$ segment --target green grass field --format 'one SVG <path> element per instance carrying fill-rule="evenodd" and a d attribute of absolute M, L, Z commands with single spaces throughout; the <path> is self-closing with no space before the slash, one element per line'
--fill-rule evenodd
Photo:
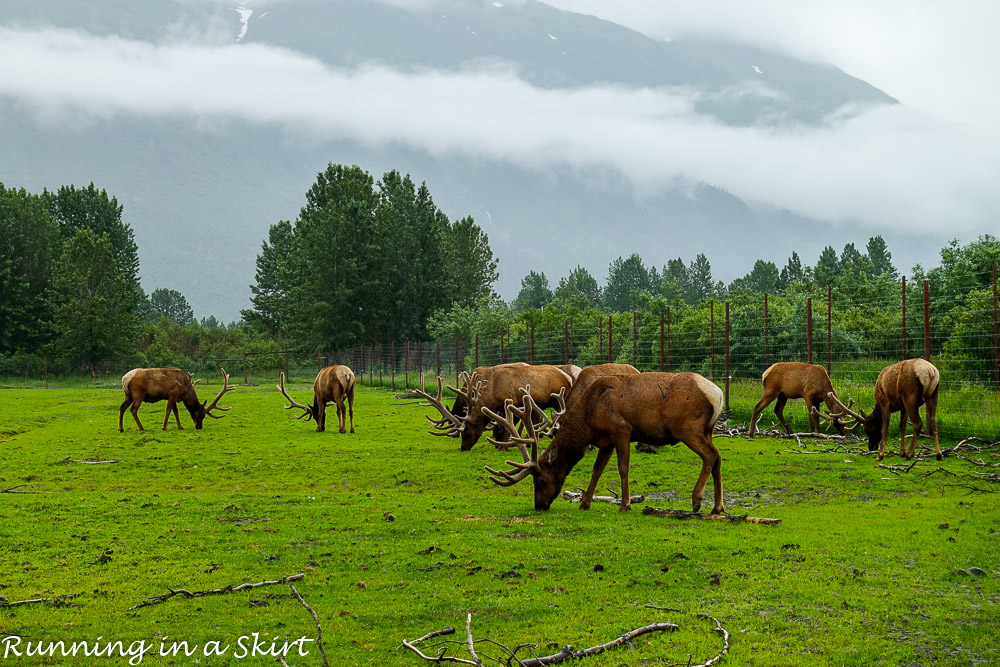
<path fill-rule="evenodd" d="M 723 639 L 699 613 L 714 616 L 732 634 L 727 665 L 959 665 L 1000 663 L 1000 497 L 995 484 L 972 477 L 992 470 L 954 457 L 922 460 L 904 474 L 879 467 L 860 442 L 837 448 L 822 440 L 804 448 L 789 439 L 718 437 L 728 513 L 781 518 L 780 526 L 657 518 L 599 503 L 585 513 L 561 499 L 546 514 L 533 511 L 530 480 L 508 490 L 491 484 L 482 468 L 511 457 L 482 441 L 470 452 L 460 452 L 456 441 L 426 434 L 425 409 L 401 404 L 390 392 L 360 387 L 355 408 L 356 435 L 317 432 L 282 409 L 283 398 L 270 386 L 240 387 L 221 401 L 234 409 L 197 432 L 182 409 L 183 431 L 159 431 L 164 403 L 142 406 L 146 434 L 139 434 L 127 413 L 124 434 L 116 432 L 120 389 L 8 389 L 0 391 L 0 492 L 0 532 L 0 594 L 10 602 L 43 598 L 50 601 L 0 607 L 0 664 L 128 664 L 128 658 L 16 657 L 9 649 L 32 642 L 140 642 L 151 648 L 140 664 L 274 664 L 274 657 L 243 657 L 256 637 L 267 644 L 317 637 L 316 624 L 284 584 L 197 598 L 179 596 L 135 610 L 129 608 L 172 589 L 201 591 L 304 574 L 294 585 L 319 616 L 330 665 L 426 665 L 400 644 L 449 625 L 464 644 L 466 614 L 471 612 L 474 635 L 507 645 L 536 644 L 539 656 L 555 653 L 565 644 L 584 649 L 654 622 L 677 623 L 677 632 L 646 634 L 627 646 L 579 661 L 583 666 L 700 664 L 720 653 Z M 700 462 L 684 445 L 632 456 L 632 489 L 655 507 L 687 509 Z M 572 472 L 566 488 L 587 486 L 592 453 Z M 314 641 L 306 657 L 290 654 L 289 665 L 321 665 Z M 993 449 L 968 455 L 993 467 L 1000 459 Z M 223 657 L 203 655 L 210 641 L 230 648 Z M 598 488 L 618 489 L 613 463 Z M 193 655 L 158 656 L 181 641 Z M 482 658 L 503 655 L 497 646 L 478 642 Z M 805 424 L 801 401 L 789 404 L 788 415 Z M 470 659 L 463 645 L 453 644 L 448 654 Z M 304 400 L 307 382 L 297 381 L 291 388 Z M 885 464 L 901 465 L 895 444 Z M 198 386 L 209 399 L 216 385 Z M 118 463 L 85 464 L 88 458 Z"/>

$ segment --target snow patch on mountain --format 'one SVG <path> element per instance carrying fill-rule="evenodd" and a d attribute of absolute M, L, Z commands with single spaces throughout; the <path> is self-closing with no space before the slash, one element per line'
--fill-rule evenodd
<path fill-rule="evenodd" d="M 240 6 L 232 9 L 239 14 L 241 23 L 241 28 L 237 38 L 238 43 L 244 38 L 248 29 L 248 23 L 253 13 L 253 10 L 245 7 Z"/>

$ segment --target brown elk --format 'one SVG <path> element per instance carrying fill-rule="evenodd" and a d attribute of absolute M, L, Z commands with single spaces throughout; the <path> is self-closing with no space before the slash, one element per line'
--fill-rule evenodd
<path fill-rule="evenodd" d="M 809 412 L 810 431 L 818 434 L 820 427 L 820 419 L 817 411 L 820 404 L 825 403 L 830 411 L 838 406 L 830 396 L 831 392 L 836 397 L 829 375 L 823 366 L 798 362 L 778 362 L 766 369 L 762 376 L 764 390 L 763 395 L 754 408 L 749 427 L 749 437 L 754 438 L 758 417 L 765 407 L 777 399 L 774 410 L 775 414 L 788 434 L 792 432 L 782 413 L 789 399 L 804 398 Z M 831 421 L 839 435 L 844 435 L 845 429 L 843 421 L 836 417 Z"/>
<path fill-rule="evenodd" d="M 495 371 L 500 368 L 514 366 L 529 366 L 524 362 L 510 362 L 491 366 L 480 366 L 475 368 L 469 373 L 463 373 L 461 377 L 465 380 L 461 383 L 461 391 L 456 391 L 456 399 L 451 409 L 451 413 L 459 417 L 463 417 L 467 415 L 469 406 L 468 399 L 468 392 L 471 390 L 467 383 L 469 378 L 476 377 L 478 381 L 486 382 L 490 379 Z"/>
<path fill-rule="evenodd" d="M 923 425 L 919 415 L 919 406 L 925 405 L 928 430 L 934 437 L 937 460 L 942 460 L 943 456 L 939 443 L 936 417 L 940 372 L 934 365 L 923 359 L 908 359 L 884 368 L 879 374 L 874 389 L 875 405 L 870 415 L 859 409 L 857 413 L 851 410 L 850 404 L 844 405 L 835 395 L 831 397 L 840 411 L 829 413 L 828 418 L 850 416 L 858 423 L 863 424 L 868 438 L 869 451 L 879 450 L 876 460 L 881 461 L 884 457 L 890 420 L 892 412 L 900 412 L 900 452 L 904 459 L 914 458 L 916 444 Z M 908 453 L 906 446 L 906 427 L 908 419 L 913 425 L 913 435 Z"/>
<path fill-rule="evenodd" d="M 345 434 L 348 414 L 350 418 L 350 432 L 355 433 L 353 422 L 353 407 L 356 380 L 354 372 L 347 365 L 333 365 L 320 370 L 314 382 L 314 400 L 311 406 L 300 404 L 289 396 L 284 386 L 284 373 L 280 373 L 280 382 L 276 387 L 290 403 L 285 409 L 299 408 L 304 411 L 296 418 L 315 419 L 317 432 L 325 432 L 326 407 L 331 402 L 336 404 L 339 432 Z M 345 408 L 345 397 L 348 402 Z"/>
<path fill-rule="evenodd" d="M 179 430 L 183 429 L 180 422 L 177 403 L 183 403 L 194 422 L 196 429 L 201 429 L 205 417 L 223 418 L 211 412 L 216 409 L 228 412 L 231 408 L 218 407 L 218 402 L 224 394 L 236 388 L 228 384 L 229 375 L 222 369 L 224 387 L 209 405 L 207 401 L 199 402 L 194 386 L 201 380 L 193 380 L 193 374 L 174 367 L 167 368 L 143 368 L 131 370 L 122 377 L 122 386 L 126 399 L 121 403 L 118 430 L 123 433 L 123 418 L 125 410 L 129 408 L 140 431 L 145 431 L 137 415 L 140 406 L 143 402 L 152 403 L 166 400 L 168 405 L 161 430 L 166 430 L 169 417 L 173 413 Z"/>
<path fill-rule="evenodd" d="M 621 484 L 622 512 L 630 508 L 629 469 L 630 442 L 639 440 L 658 445 L 683 442 L 702 459 L 701 471 L 692 493 L 692 507 L 696 511 L 700 510 L 704 488 L 711 474 L 714 486 L 714 515 L 724 512 L 720 454 L 712 441 L 712 430 L 722 411 L 724 394 L 714 383 L 695 373 L 644 373 L 636 375 L 608 376 L 597 378 L 577 401 L 559 419 L 559 426 L 549 447 L 538 454 L 538 434 L 531 419 L 525 417 L 534 407 L 526 395 L 520 407 L 507 403 L 505 418 L 488 410 L 484 411 L 507 428 L 521 452 L 523 463 L 508 461 L 515 468 L 505 472 L 486 467 L 493 482 L 502 486 L 511 486 L 532 475 L 534 483 L 535 510 L 547 510 L 560 491 L 569 472 L 580 461 L 591 444 L 598 450 L 589 486 L 580 503 L 580 509 L 589 509 L 599 480 L 612 454 L 616 454 Z M 522 419 L 526 432 L 524 438 L 518 434 L 513 423 L 515 417 Z"/>
<path fill-rule="evenodd" d="M 442 381 L 439 377 L 439 389 L 437 398 L 422 390 L 412 392 L 428 400 L 428 404 L 436 408 L 443 415 L 441 420 L 431 420 L 443 435 L 461 436 L 461 451 L 469 451 L 493 421 L 483 413 L 483 408 L 502 412 L 506 399 L 521 401 L 522 389 L 530 386 L 531 395 L 540 410 L 558 406 L 558 401 L 553 395 L 559 396 L 561 390 L 568 390 L 572 385 L 572 378 L 558 367 L 550 365 L 520 366 L 515 365 L 496 369 L 488 381 L 484 382 L 473 374 L 464 384 L 468 391 L 448 387 L 459 394 L 464 393 L 467 401 L 473 406 L 468 415 L 460 417 L 448 410 L 441 399 Z"/>

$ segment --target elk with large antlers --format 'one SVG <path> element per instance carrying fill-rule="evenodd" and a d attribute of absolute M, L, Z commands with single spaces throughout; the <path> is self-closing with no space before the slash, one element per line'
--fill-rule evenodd
<path fill-rule="evenodd" d="M 940 372 L 934 365 L 922 358 L 905 360 L 884 368 L 879 374 L 874 389 L 875 405 L 870 416 L 860 409 L 856 412 L 831 393 L 831 397 L 840 411 L 827 414 L 826 419 L 849 416 L 857 423 L 863 424 L 869 441 L 868 445 L 869 451 L 879 450 L 876 460 L 881 461 L 884 457 L 890 420 L 892 412 L 900 412 L 900 452 L 904 459 L 914 458 L 916 444 L 923 425 L 919 415 L 919 407 L 924 404 L 929 433 L 934 437 L 937 460 L 942 460 L 943 456 L 939 443 L 936 417 Z M 913 425 L 913 435 L 908 453 L 906 446 L 906 427 L 908 419 Z"/>
<path fill-rule="evenodd" d="M 749 427 L 749 437 L 754 438 L 758 417 L 765 407 L 777 399 L 774 412 L 788 435 L 792 432 L 782 413 L 788 399 L 803 398 L 809 411 L 809 420 L 811 432 L 818 433 L 820 429 L 820 419 L 817 411 L 820 404 L 825 403 L 831 412 L 837 405 L 829 394 L 837 396 L 827 372 L 823 366 L 798 362 L 778 362 L 766 369 L 762 376 L 764 390 L 763 395 L 754 408 Z M 831 422 L 839 435 L 844 435 L 845 431 L 844 421 L 835 417 Z"/>
<path fill-rule="evenodd" d="M 467 416 L 470 404 L 468 398 L 469 393 L 472 388 L 469 384 L 469 380 L 473 377 L 482 382 L 486 382 L 491 378 L 495 371 L 501 368 L 515 366 L 529 366 L 524 362 L 511 362 L 490 366 L 480 366 L 475 368 L 470 372 L 463 372 L 460 376 L 461 391 L 457 391 L 450 387 L 456 394 L 456 399 L 450 411 L 454 415 L 458 417 L 463 417 Z M 436 433 L 436 435 L 445 435 L 442 433 Z"/>
<path fill-rule="evenodd" d="M 590 507 L 598 482 L 612 454 L 616 454 L 621 484 L 622 512 L 630 508 L 629 469 L 630 442 L 639 440 L 653 444 L 673 444 L 683 442 L 702 459 L 701 471 L 692 494 L 692 507 L 696 511 L 700 510 L 704 488 L 711 474 L 714 486 L 713 514 L 724 512 L 720 454 L 712 441 L 712 430 L 722 411 L 724 394 L 714 383 L 695 373 L 644 373 L 637 375 L 606 376 L 598 378 L 562 417 L 550 446 L 538 454 L 538 435 L 529 414 L 534 408 L 528 395 L 522 399 L 521 407 L 507 403 L 504 418 L 488 409 L 483 411 L 507 429 L 521 453 L 523 462 L 507 461 L 514 469 L 504 472 L 487 467 L 492 482 L 508 487 L 533 476 L 535 510 L 547 510 L 561 489 L 569 472 L 580 461 L 592 443 L 598 450 L 589 486 L 579 503 L 582 510 Z M 525 436 L 518 434 L 513 422 L 519 417 L 525 425 Z"/>
<path fill-rule="evenodd" d="M 194 421 L 196 429 L 201 429 L 205 417 L 221 418 L 223 416 L 212 414 L 213 410 L 227 411 L 232 408 L 217 405 L 222 396 L 236 387 L 228 385 L 229 375 L 222 369 L 224 387 L 211 403 L 199 402 L 194 386 L 201 380 L 193 380 L 193 373 L 188 373 L 178 368 L 143 368 L 131 370 L 122 377 L 122 386 L 126 399 L 121 403 L 118 430 L 123 433 L 123 414 L 128 407 L 140 431 L 145 431 L 136 413 L 143 402 L 152 403 L 166 400 L 168 405 L 161 430 L 166 430 L 170 414 L 174 415 L 178 429 L 182 431 L 177 403 L 183 403 Z"/>
<path fill-rule="evenodd" d="M 289 396 L 284 386 L 284 373 L 280 373 L 277 389 L 289 402 L 285 409 L 299 408 L 304 412 L 296 418 L 315 419 L 317 432 L 325 431 L 326 406 L 331 402 L 336 404 L 339 432 L 346 433 L 347 418 L 349 413 L 350 421 L 350 432 L 355 433 L 353 422 L 353 407 L 356 379 L 354 372 L 347 365 L 333 365 L 320 370 L 314 381 L 314 400 L 311 406 L 299 403 Z M 348 403 L 345 408 L 345 397 Z"/>
<path fill-rule="evenodd" d="M 466 416 L 459 416 L 447 409 L 442 400 L 443 379 L 438 379 L 438 394 L 436 398 L 422 389 L 408 392 L 422 397 L 428 401 L 425 405 L 434 406 L 441 414 L 443 418 L 436 420 L 428 418 L 439 430 L 439 434 L 461 438 L 461 451 L 469 451 L 494 421 L 483 413 L 483 407 L 495 412 L 502 411 L 506 400 L 521 401 L 522 389 L 529 387 L 532 397 L 540 410 L 558 407 L 560 391 L 572 387 L 572 378 L 558 367 L 550 365 L 513 365 L 497 368 L 487 382 L 474 375 L 464 376 L 463 389 L 447 386 L 462 397 L 473 407 Z"/>

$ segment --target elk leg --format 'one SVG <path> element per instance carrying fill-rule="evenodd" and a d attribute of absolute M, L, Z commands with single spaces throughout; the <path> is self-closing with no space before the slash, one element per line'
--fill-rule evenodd
<path fill-rule="evenodd" d="M 179 416 L 179 412 L 176 402 L 173 406 L 173 414 L 175 418 L 178 430 L 183 430 Z"/>
<path fill-rule="evenodd" d="M 935 441 L 936 457 L 938 461 L 943 460 L 943 455 L 939 444 L 936 418 L 937 396 L 936 390 L 928 399 L 925 405 L 926 416 L 928 432 L 933 435 Z"/>
<path fill-rule="evenodd" d="M 326 405 L 325 401 L 317 401 L 315 404 L 317 408 L 316 420 L 317 422 L 316 432 L 323 432 L 325 429 L 325 419 Z"/>
<path fill-rule="evenodd" d="M 167 408 L 165 414 L 163 423 L 162 428 L 163 431 L 167 430 L 167 426 L 170 415 L 172 410 L 175 406 L 175 404 L 172 400 L 168 399 Z"/>
<path fill-rule="evenodd" d="M 709 439 L 707 442 L 699 443 L 699 447 L 691 447 L 702 459 L 703 463 L 702 468 L 692 494 L 692 501 L 693 511 L 699 511 L 701 507 L 704 488 L 710 475 L 713 479 L 715 497 L 713 507 L 713 514 L 721 514 L 724 510 L 721 480 L 721 456 Z"/>
<path fill-rule="evenodd" d="M 877 461 L 882 461 L 884 457 L 885 449 L 887 442 L 888 432 L 891 415 L 890 409 L 888 405 L 882 406 L 880 403 L 880 409 L 882 422 L 881 427 L 881 437 L 879 451 L 877 457 Z"/>
<path fill-rule="evenodd" d="M 348 396 L 348 407 L 350 422 L 350 433 L 355 433 L 353 422 L 353 400 L 354 402 L 353 387 L 351 392 Z"/>
<path fill-rule="evenodd" d="M 908 411 L 905 405 L 900 410 L 900 448 L 901 456 L 904 460 L 909 458 L 906 447 L 906 431 L 908 416 Z M 916 415 L 916 410 L 914 410 L 912 414 Z"/>
<path fill-rule="evenodd" d="M 766 392 L 754 407 L 750 423 L 748 437 L 753 438 L 756 431 L 756 426 L 759 416 L 763 409 L 773 401 L 775 397 Z"/>
<path fill-rule="evenodd" d="M 138 411 L 141 401 L 137 402 L 133 401 L 130 411 L 139 430 L 139 431 L 144 432 L 144 429 L 139 420 L 138 415 Z"/>
<path fill-rule="evenodd" d="M 910 419 L 913 427 L 913 435 L 907 458 L 913 458 L 915 455 L 915 449 L 923 424 L 919 415 L 919 407 L 915 402 L 905 409 L 908 414 L 912 415 Z M 905 431 L 901 435 L 902 446 L 905 446 Z"/>
<path fill-rule="evenodd" d="M 784 394 L 780 394 L 777 399 L 774 410 L 775 414 L 786 431 L 789 436 L 792 432 L 783 415 L 783 411 L 787 403 L 788 399 Z"/>
<path fill-rule="evenodd" d="M 622 442 L 618 442 L 615 447 L 617 463 L 621 485 L 621 499 L 620 512 L 627 512 L 630 508 L 630 501 L 631 497 L 629 483 L 629 473 L 630 442 L 627 438 Z"/>
<path fill-rule="evenodd" d="M 585 510 L 589 509 L 596 490 L 597 484 L 606 467 L 615 448 L 610 444 L 600 448 L 599 449 L 594 465 L 591 479 L 588 488 L 582 497 L 580 503 L 580 509 Z"/>
<path fill-rule="evenodd" d="M 336 401 L 336 407 L 338 422 L 339 433 L 346 433 L 346 422 L 347 412 L 342 398 Z"/>
<path fill-rule="evenodd" d="M 126 398 L 120 406 L 119 424 L 118 428 L 119 432 L 123 432 L 123 417 L 124 413 L 127 408 L 132 402 L 132 398 Z"/>

